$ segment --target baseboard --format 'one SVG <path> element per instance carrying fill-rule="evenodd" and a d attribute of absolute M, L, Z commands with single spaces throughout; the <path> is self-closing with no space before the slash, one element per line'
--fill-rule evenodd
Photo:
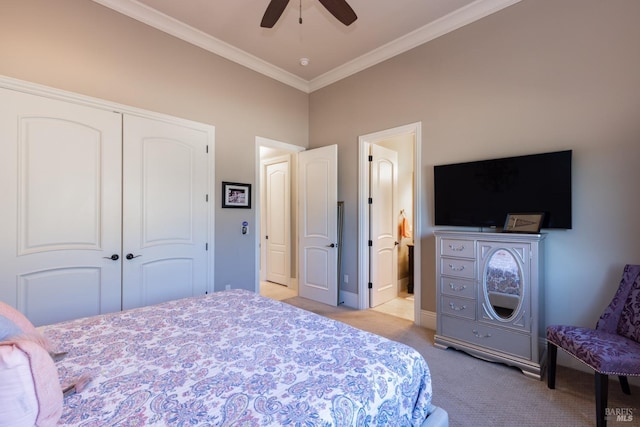
<path fill-rule="evenodd" d="M 420 320 L 419 325 L 422 327 L 433 330 L 435 331 L 437 322 L 436 321 L 437 317 L 435 312 L 425 311 L 427 310 L 421 310 L 420 313 Z"/>
<path fill-rule="evenodd" d="M 340 291 L 339 294 L 339 305 L 344 305 L 351 308 L 358 309 L 359 309 L 358 304 L 359 304 L 358 295 L 358 294 L 346 291 Z"/>

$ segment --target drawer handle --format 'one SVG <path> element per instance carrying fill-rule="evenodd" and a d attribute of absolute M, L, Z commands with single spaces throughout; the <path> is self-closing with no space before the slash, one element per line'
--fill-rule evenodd
<path fill-rule="evenodd" d="M 464 251 L 465 247 L 464 245 L 456 246 L 449 244 L 449 248 L 453 251 L 458 251 L 456 252 Z"/>
<path fill-rule="evenodd" d="M 462 271 L 465 269 L 465 266 L 463 265 L 457 267 L 452 264 L 449 264 L 450 269 L 453 271 L 461 272 Z"/>
<path fill-rule="evenodd" d="M 459 307 L 457 306 L 455 306 L 455 304 L 451 302 L 450 305 L 449 303 L 451 309 L 455 311 L 462 311 L 466 309 L 467 308 L 466 305 L 463 305 Z"/>
<path fill-rule="evenodd" d="M 472 330 L 473 334 L 478 338 L 490 338 L 492 334 L 488 333 L 486 335 L 482 335 L 476 330 Z"/>
<path fill-rule="evenodd" d="M 467 287 L 466 285 L 456 286 L 452 283 L 450 283 L 450 289 L 456 292 L 459 292 L 464 291 Z"/>

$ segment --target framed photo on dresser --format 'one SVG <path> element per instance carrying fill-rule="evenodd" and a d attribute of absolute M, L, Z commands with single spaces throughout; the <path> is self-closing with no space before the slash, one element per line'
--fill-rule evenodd
<path fill-rule="evenodd" d="M 511 213 L 507 214 L 503 231 L 509 233 L 526 233 L 539 234 L 544 217 L 544 213 Z"/>

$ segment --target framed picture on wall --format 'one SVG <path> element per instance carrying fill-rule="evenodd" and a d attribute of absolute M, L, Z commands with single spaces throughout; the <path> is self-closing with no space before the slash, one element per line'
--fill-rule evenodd
<path fill-rule="evenodd" d="M 251 209 L 251 184 L 236 183 L 230 182 L 222 182 L 222 208 L 240 208 Z"/>

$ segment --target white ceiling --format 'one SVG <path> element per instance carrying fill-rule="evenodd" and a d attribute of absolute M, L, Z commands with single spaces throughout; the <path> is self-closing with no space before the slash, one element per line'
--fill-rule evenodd
<path fill-rule="evenodd" d="M 260 28 L 260 21 L 270 0 L 92 0 L 103 5 L 303 91 L 311 92 L 394 56 L 520 1 L 516 0 L 347 0 L 359 18 L 351 25 L 346 27 L 329 14 L 317 0 L 291 0 L 280 19 L 272 29 Z M 309 63 L 306 67 L 300 64 L 300 58 L 309 58 Z M 301 13 L 303 23 L 298 22 Z"/>

